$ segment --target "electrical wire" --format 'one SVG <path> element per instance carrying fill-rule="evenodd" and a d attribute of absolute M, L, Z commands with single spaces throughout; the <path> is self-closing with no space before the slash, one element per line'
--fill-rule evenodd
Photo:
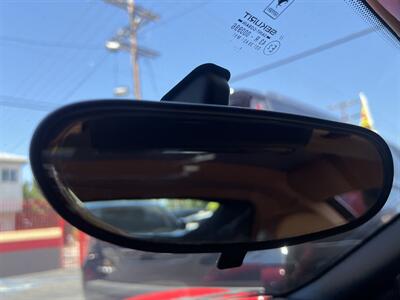
<path fill-rule="evenodd" d="M 67 89 L 77 83 L 76 79 L 80 77 L 83 72 L 82 68 L 77 68 L 76 64 L 70 63 L 64 64 L 63 65 L 63 72 L 58 71 L 60 68 L 55 67 L 50 71 L 50 75 L 53 81 L 61 83 L 59 84 L 50 86 L 46 89 L 42 89 L 38 94 L 36 94 L 35 98 L 45 98 L 49 99 L 59 97 L 63 89 Z M 89 52 L 82 53 L 81 51 L 77 53 L 72 53 L 67 57 L 66 57 L 65 61 L 71 62 L 79 58 L 80 61 L 92 60 L 93 54 Z M 101 22 L 98 23 L 104 24 L 108 20 L 113 20 L 112 16 L 116 11 L 112 11 L 106 10 L 102 17 L 98 16 L 97 20 Z M 93 29 L 88 35 L 87 42 L 91 42 L 98 37 L 98 26 L 95 22 Z M 103 51 L 107 50 L 103 47 L 102 47 Z M 80 64 L 84 67 L 86 64 Z"/>
<path fill-rule="evenodd" d="M 21 80 L 23 86 L 19 88 L 16 94 L 21 97 L 25 97 L 27 94 L 32 95 L 32 88 L 37 86 L 38 82 L 38 78 L 42 78 L 38 75 L 41 73 L 46 73 L 46 67 L 48 66 L 53 67 L 60 59 L 59 57 L 54 55 L 54 52 L 49 50 L 50 51 L 46 51 L 46 56 L 42 59 L 37 61 L 36 67 L 30 72 L 27 72 L 26 76 Z M 70 27 L 62 34 L 60 34 L 60 40 L 64 41 L 64 44 L 69 39 L 76 30 L 76 28 L 79 28 L 80 20 L 85 20 L 88 13 L 93 11 L 91 4 L 85 8 L 85 10 L 80 14 L 76 15 L 76 18 L 74 18 L 73 23 L 76 26 Z"/>
<path fill-rule="evenodd" d="M 68 87 L 69 82 L 68 79 L 71 78 L 74 82 L 76 77 L 78 79 L 82 69 L 88 65 L 81 63 L 77 63 L 80 61 L 85 61 L 87 57 L 91 57 L 95 54 L 93 52 L 83 51 L 77 49 L 67 53 L 62 59 L 57 59 L 53 60 L 53 64 L 48 66 L 45 73 L 36 83 L 32 89 L 29 96 L 34 98 L 47 99 L 58 98 L 57 92 L 62 90 L 61 86 Z M 83 25 L 82 28 L 84 28 L 79 36 L 80 38 L 85 40 L 86 43 L 92 43 L 98 30 L 98 23 L 102 24 L 102 21 L 106 20 L 107 15 L 103 14 L 100 16 L 98 7 L 94 10 L 94 14 L 88 20 L 89 26 Z M 58 84 L 53 84 L 49 85 L 46 78 L 51 78 L 51 81 Z M 94 18 L 99 22 L 92 22 Z M 70 74 L 78 73 L 74 76 Z"/>
<path fill-rule="evenodd" d="M 193 7 L 194 6 L 189 7 L 189 8 L 177 13 L 178 14 L 173 15 L 155 23 L 151 26 L 148 26 L 144 29 L 139 32 L 142 34 L 144 34 L 148 32 L 148 31 L 152 31 L 160 26 L 161 26 L 176 20 L 190 13 L 195 11 L 200 8 L 212 2 L 210 1 L 204 1 Z"/>
<path fill-rule="evenodd" d="M 62 98 L 63 99 L 68 99 L 75 94 L 75 93 L 79 88 L 83 86 L 83 84 L 87 82 L 90 78 L 96 71 L 105 61 L 107 57 L 110 54 L 107 52 L 105 52 L 101 57 L 99 60 L 91 69 L 76 85 L 66 92 Z"/>
<path fill-rule="evenodd" d="M 148 74 L 150 78 L 151 85 L 153 90 L 156 95 L 159 95 L 159 91 L 157 83 L 155 76 L 155 73 L 152 65 L 150 60 L 143 60 L 145 61 L 148 72 Z"/>
<path fill-rule="evenodd" d="M 101 45 L 91 45 L 71 43 L 67 43 L 54 41 L 36 40 L 18 37 L 0 36 L 0 42 L 3 42 L 17 44 L 21 46 L 33 47 L 50 48 L 68 49 L 77 50 L 102 50 Z"/>
<path fill-rule="evenodd" d="M 9 95 L 1 94 L 0 97 L 0 106 L 7 107 L 25 109 L 36 111 L 40 111 L 47 112 L 52 110 L 56 108 L 57 107 L 57 103 L 46 102 L 28 98 L 18 97 Z"/>
<path fill-rule="evenodd" d="M 119 52 L 115 53 L 113 53 L 112 66 L 113 78 L 114 82 L 114 86 L 118 86 L 119 84 Z"/>

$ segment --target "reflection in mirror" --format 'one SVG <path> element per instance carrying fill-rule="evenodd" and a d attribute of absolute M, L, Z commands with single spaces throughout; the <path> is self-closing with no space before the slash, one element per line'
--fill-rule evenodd
<path fill-rule="evenodd" d="M 253 207 L 243 202 L 234 202 L 226 204 L 210 201 L 206 201 L 190 199 L 152 199 L 150 200 L 126 200 L 100 201 L 88 202 L 84 204 L 86 209 L 95 217 L 106 225 L 111 225 L 117 230 L 137 238 L 166 239 L 179 239 L 179 242 L 195 242 L 206 239 L 213 242 L 224 241 L 249 241 L 251 237 L 252 225 L 254 216 Z"/>
<path fill-rule="evenodd" d="M 313 126 L 280 124 L 276 122 L 251 122 L 211 120 L 204 122 L 186 118 L 166 119 L 146 117 L 141 118 L 113 117 L 73 121 L 53 139 L 43 154 L 48 172 L 55 179 L 59 189 L 73 206 L 90 214 L 97 225 L 135 238 L 182 243 L 217 243 L 266 241 L 294 237 L 330 229 L 353 222 L 363 216 L 374 207 L 381 193 L 383 182 L 383 172 L 382 159 L 375 145 L 362 136 L 333 129 L 314 128 Z"/>

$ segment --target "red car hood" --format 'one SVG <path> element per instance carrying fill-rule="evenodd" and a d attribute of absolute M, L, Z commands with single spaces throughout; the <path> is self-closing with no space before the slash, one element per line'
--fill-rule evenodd
<path fill-rule="evenodd" d="M 135 296 L 126 298 L 123 300 L 168 300 L 191 299 L 213 299 L 217 300 L 224 299 L 247 300 L 267 300 L 272 299 L 268 296 L 262 296 L 254 292 L 232 292 L 232 290 L 226 288 L 208 287 L 196 287 L 194 288 L 184 288 L 174 289 L 163 291 L 153 292 Z"/>

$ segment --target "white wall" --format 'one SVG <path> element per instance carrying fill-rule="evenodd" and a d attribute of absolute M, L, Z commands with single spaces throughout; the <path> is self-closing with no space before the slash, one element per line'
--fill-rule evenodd
<path fill-rule="evenodd" d="M 0 162 L 0 213 L 11 212 L 16 212 L 22 210 L 23 195 L 22 170 L 22 164 L 18 163 Z M 18 180 L 15 182 L 6 181 L 8 182 L 3 182 L 1 176 L 2 170 L 6 168 L 10 169 L 12 168 L 17 170 L 18 174 Z"/>

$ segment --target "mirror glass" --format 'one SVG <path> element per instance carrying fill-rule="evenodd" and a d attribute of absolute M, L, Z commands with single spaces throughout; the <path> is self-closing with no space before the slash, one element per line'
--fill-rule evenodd
<path fill-rule="evenodd" d="M 62 127 L 53 129 L 53 137 L 42 153 L 46 171 L 53 178 L 58 190 L 68 199 L 69 205 L 97 225 L 117 233 L 143 239 L 181 243 L 220 243 L 266 241 L 300 236 L 334 228 L 357 220 L 375 206 L 381 193 L 384 179 L 382 159 L 374 143 L 358 133 L 303 123 L 293 124 L 277 120 L 229 118 L 203 118 L 189 115 L 157 114 L 141 114 L 132 116 L 120 114 L 99 115 L 90 119 L 74 119 Z"/>

